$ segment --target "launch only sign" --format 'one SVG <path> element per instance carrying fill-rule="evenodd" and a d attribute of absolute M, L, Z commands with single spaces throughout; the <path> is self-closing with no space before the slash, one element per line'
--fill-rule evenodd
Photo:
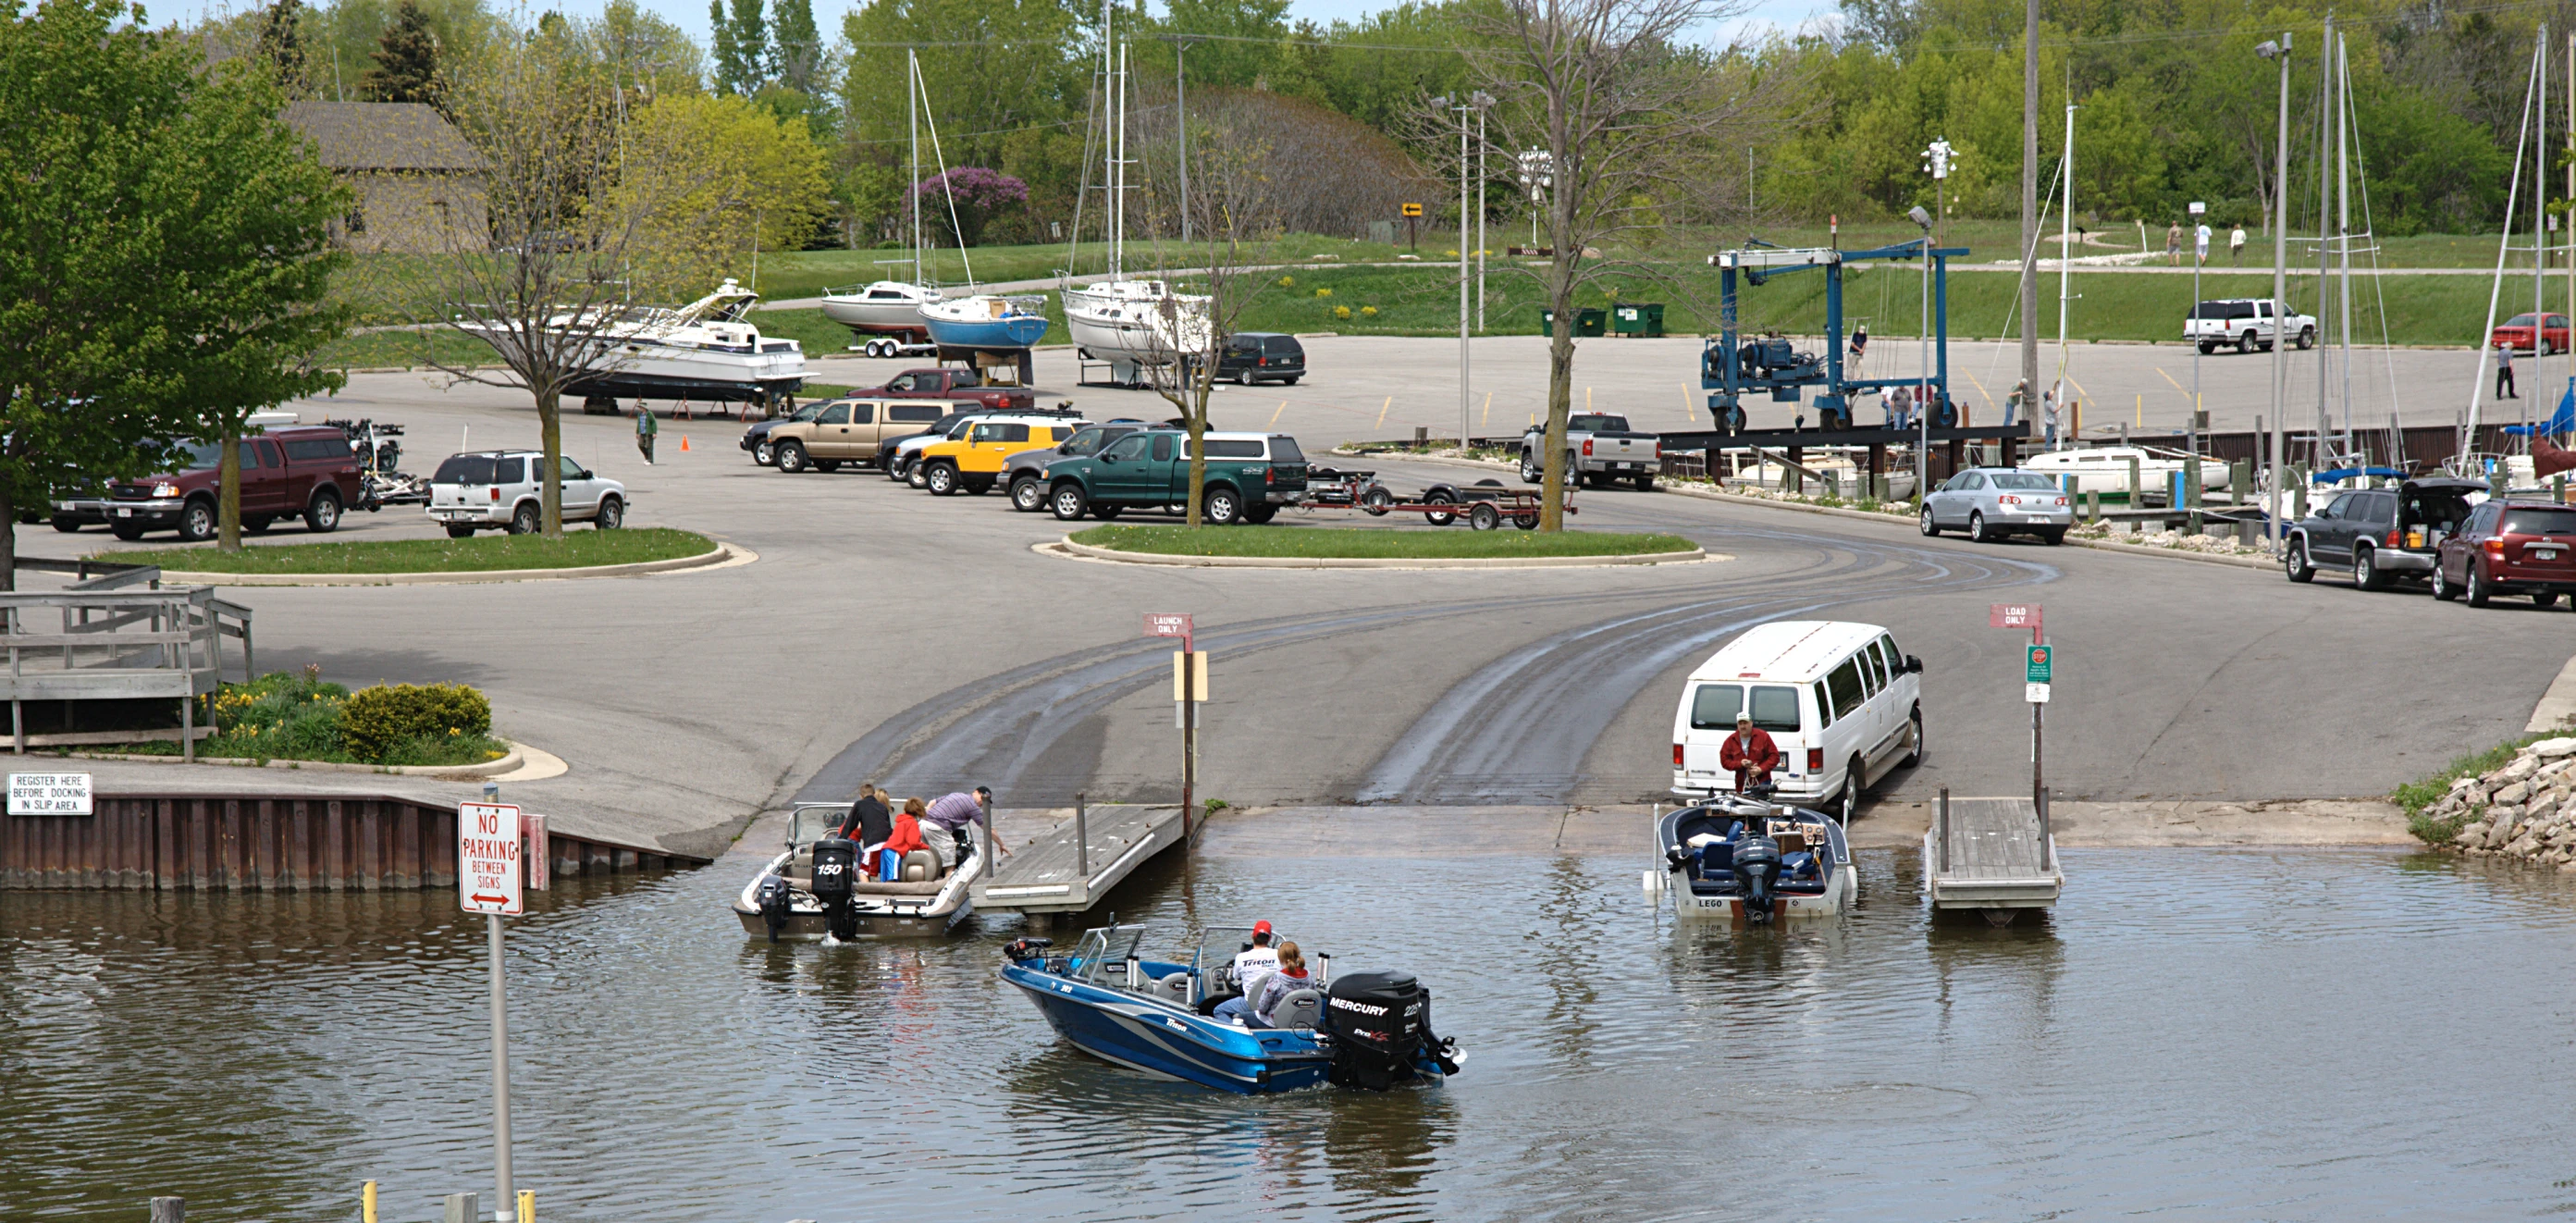
<path fill-rule="evenodd" d="M 523 913 L 522 828 L 521 808 L 514 805 L 465 802 L 458 805 L 460 904 L 465 912 L 514 916 Z"/>

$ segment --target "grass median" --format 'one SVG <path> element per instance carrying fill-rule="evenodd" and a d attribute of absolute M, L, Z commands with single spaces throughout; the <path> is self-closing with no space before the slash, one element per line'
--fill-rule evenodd
<path fill-rule="evenodd" d="M 468 538 L 254 545 L 229 555 L 209 547 L 100 551 L 90 559 L 159 566 L 169 571 L 261 575 L 306 575 L 468 572 L 597 567 L 700 556 L 717 546 L 703 535 L 671 529 L 598 530 L 577 526 L 559 538 L 482 534 Z"/>
<path fill-rule="evenodd" d="M 1177 525 L 1116 525 L 1091 528 L 1070 536 L 1076 544 L 1153 555 L 1303 559 L 1485 559 L 1628 556 L 1692 552 L 1697 546 L 1678 536 L 1656 533 L 1473 531 L 1461 526 L 1444 529 L 1344 529 L 1298 526 L 1189 527 Z"/>

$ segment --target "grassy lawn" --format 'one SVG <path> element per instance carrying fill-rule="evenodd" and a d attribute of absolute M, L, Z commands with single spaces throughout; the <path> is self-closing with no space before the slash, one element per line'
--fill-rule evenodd
<path fill-rule="evenodd" d="M 1463 524 L 1447 529 L 1344 529 L 1298 526 L 1247 526 L 1190 528 L 1177 525 L 1099 526 L 1072 535 L 1073 541 L 1091 546 L 1159 555 L 1247 557 L 1365 559 L 1488 558 L 1612 556 L 1691 551 L 1696 545 L 1675 535 L 1570 531 L 1551 533 L 1506 529 L 1490 532 L 1469 531 Z"/>
<path fill-rule="evenodd" d="M 614 565 L 701 555 L 716 546 L 703 535 L 671 529 L 597 530 L 575 524 L 560 539 L 485 533 L 464 539 L 447 539 L 252 545 L 233 555 L 206 547 L 104 550 L 91 558 L 160 566 L 171 571 L 252 574 L 410 573 L 496 571 Z"/>

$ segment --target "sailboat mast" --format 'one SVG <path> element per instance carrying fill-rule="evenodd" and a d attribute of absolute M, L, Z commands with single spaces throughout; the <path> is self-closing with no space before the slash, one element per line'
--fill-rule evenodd
<path fill-rule="evenodd" d="M 2065 137 L 2060 173 L 2062 178 L 2060 288 L 2058 331 L 2059 363 L 2053 393 L 2058 412 L 2065 413 L 2065 387 L 2068 364 L 2067 340 L 2071 265 L 2074 254 L 2071 242 L 2071 222 L 2075 107 L 2070 98 L 2065 113 Z"/>
<path fill-rule="evenodd" d="M 2335 32 L 2332 15 L 2325 18 L 2321 54 L 2319 123 L 2318 272 L 2320 323 L 2325 322 L 2326 289 L 2331 248 L 2328 239 L 2331 198 L 2329 183 L 2331 164 L 2332 109 L 2328 103 L 2333 95 Z M 2320 342 L 2317 346 L 2319 365 L 2316 432 L 2312 448 L 2312 462 L 2323 469 L 2325 443 L 2331 427 L 2328 394 L 2330 345 Z"/>
<path fill-rule="evenodd" d="M 2535 385 L 2543 385 L 2539 377 L 2546 339 L 2544 300 L 2546 273 L 2547 229 L 2546 163 L 2547 159 L 2546 122 L 2546 92 L 2548 76 L 2546 62 L 2547 26 L 2545 21 L 2539 24 L 2536 37 L 2540 51 L 2540 63 L 2535 72 L 2537 96 L 2534 147 L 2536 160 L 2534 206 L 2535 211 L 2534 248 L 2533 372 Z M 2522 397 L 2524 425 L 2532 424 L 2534 397 Z M 2527 431 L 2524 435 L 2526 447 L 2530 435 Z"/>
<path fill-rule="evenodd" d="M 1127 163 L 1126 156 L 1128 47 L 1122 42 L 1117 49 L 1115 167 L 1112 214 L 1115 228 L 1111 254 L 1113 280 L 1123 278 L 1123 249 L 1125 226 L 1124 198 Z"/>
<path fill-rule="evenodd" d="M 907 77 L 908 129 L 910 148 L 910 176 L 912 203 L 912 246 L 914 258 L 914 286 L 923 286 L 922 231 L 920 211 L 918 144 L 919 131 L 920 76 L 916 51 L 907 49 Z"/>
<path fill-rule="evenodd" d="M 2576 202 L 2576 32 L 2568 35 L 2568 61 L 2569 83 L 2567 91 L 2567 192 L 2566 199 Z M 2576 401 L 2576 212 L 2565 217 L 2564 230 L 2568 236 L 2567 261 L 2571 327 L 2569 397 Z"/>
<path fill-rule="evenodd" d="M 2335 102 L 2336 222 L 2342 359 L 2343 441 L 2348 452 L 2351 445 L 2351 319 L 2349 171 L 2349 124 L 2346 104 L 2349 100 L 2348 56 L 2344 37 L 2338 35 L 2335 46 Z"/>

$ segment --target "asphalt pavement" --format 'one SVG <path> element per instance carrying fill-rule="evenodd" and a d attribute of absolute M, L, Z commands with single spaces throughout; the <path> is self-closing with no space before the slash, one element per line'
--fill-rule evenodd
<path fill-rule="evenodd" d="M 2026 789 L 2031 767 L 2017 633 L 1985 627 L 1989 602 L 2040 602 L 2059 652 L 2045 767 L 2059 795 L 2106 802 L 2331 798 L 2371 795 L 2518 732 L 2571 650 L 2571 612 L 2504 605 L 2481 613 L 2416 594 L 2354 592 L 2330 577 L 2295 587 L 2275 573 L 2071 548 L 1921 539 L 1910 528 L 1629 490 L 1578 494 L 1581 528 L 1672 530 L 1734 560 L 1679 566 L 1488 571 L 1291 571 L 1149 568 L 1061 559 L 1031 549 L 1065 532 L 1050 516 L 1015 514 L 1001 496 L 932 498 L 865 471 L 787 476 L 750 464 L 729 421 L 666 421 L 658 467 L 641 464 L 626 419 L 566 417 L 567 450 L 632 490 L 632 523 L 694 529 L 752 548 L 756 564 L 643 577 L 440 586 L 237 590 L 256 611 L 262 670 L 317 664 L 341 682 L 463 680 L 491 693 L 500 732 L 565 758 L 568 774 L 510 787 L 519 801 L 696 847 L 797 796 L 840 798 L 863 779 L 926 795 L 981 782 L 1007 807 L 1062 807 L 1079 791 L 1098 801 L 1169 801 L 1177 792 L 1181 748 L 1169 695 L 1169 643 L 1141 637 L 1145 612 L 1191 612 L 1213 661 L 1200 794 L 1241 805 L 1377 803 L 1457 807 L 1647 802 L 1668 785 L 1670 726 L 1684 675 L 1733 634 L 1763 619 L 1798 616 L 1877 622 L 1923 660 L 1928 759 L 1882 785 L 1889 803 Z M 523 395 L 405 375 L 359 375 L 337 400 L 305 411 L 404 421 L 415 471 L 455 448 L 534 444 L 537 422 Z M 417 509 L 350 515 L 347 538 L 434 535 Z M 29 554 L 70 555 L 114 541 L 37 529 L 19 536 Z M 1457 478 L 1456 468 L 1383 463 L 1398 483 Z M 1079 390 L 1083 407 L 1142 395 Z M 1313 451 L 1341 431 L 1298 426 Z M 283 526 L 260 545 L 299 543 L 302 530 Z"/>

